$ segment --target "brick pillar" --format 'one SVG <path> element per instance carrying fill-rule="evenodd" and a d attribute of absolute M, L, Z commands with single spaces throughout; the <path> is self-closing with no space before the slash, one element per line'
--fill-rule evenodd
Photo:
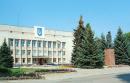
<path fill-rule="evenodd" d="M 105 49 L 105 54 L 104 61 L 106 66 L 114 66 L 115 64 L 115 58 L 114 49 Z"/>

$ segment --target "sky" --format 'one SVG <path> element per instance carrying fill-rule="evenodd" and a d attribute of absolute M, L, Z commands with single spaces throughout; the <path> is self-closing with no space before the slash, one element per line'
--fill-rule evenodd
<path fill-rule="evenodd" d="M 130 0 L 0 0 L 0 24 L 14 25 L 19 26 L 33 27 L 34 26 L 42 26 L 46 28 L 57 30 L 68 31 L 72 31 L 77 28 L 79 19 L 81 14 L 83 16 L 84 24 L 85 25 L 89 22 L 96 36 L 100 36 L 101 34 L 102 33 L 107 34 L 108 31 L 111 31 L 113 37 L 115 37 L 118 27 L 120 26 L 124 32 L 130 32 Z"/>

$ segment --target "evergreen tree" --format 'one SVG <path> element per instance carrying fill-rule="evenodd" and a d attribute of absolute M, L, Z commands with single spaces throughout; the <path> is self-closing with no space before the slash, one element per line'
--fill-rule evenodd
<path fill-rule="evenodd" d="M 102 39 L 97 38 L 96 40 L 95 38 L 95 42 L 97 47 L 97 56 L 98 60 L 97 60 L 99 65 L 96 65 L 97 68 L 99 68 L 103 67 L 104 63 L 104 45 L 102 41 Z"/>
<path fill-rule="evenodd" d="M 0 66 L 9 68 L 13 67 L 13 57 L 11 56 L 12 52 L 12 50 L 11 52 L 9 45 L 8 47 L 5 39 L 1 47 L 0 48 Z"/>
<path fill-rule="evenodd" d="M 126 33 L 124 35 L 126 38 L 128 43 L 129 41 L 130 43 L 130 32 Z"/>
<path fill-rule="evenodd" d="M 123 35 L 123 31 L 121 29 L 120 27 L 117 32 L 116 38 L 115 38 L 114 42 L 115 56 L 117 66 L 119 64 L 126 64 L 124 65 L 129 64 L 129 60 L 128 53 L 127 48 L 128 50 L 128 45 L 126 39 L 127 38 Z"/>
<path fill-rule="evenodd" d="M 126 37 L 127 43 L 127 48 L 128 46 L 127 50 L 128 56 L 128 62 L 129 60 L 128 65 L 130 65 L 130 32 L 127 33 L 124 34 L 124 36 Z"/>
<path fill-rule="evenodd" d="M 107 48 L 112 48 L 113 46 L 112 45 L 112 41 L 111 32 L 109 31 L 106 37 L 107 42 L 106 40 Z"/>
<path fill-rule="evenodd" d="M 105 35 L 103 34 L 101 34 L 101 49 L 104 51 L 107 47 L 107 43 L 105 37 Z"/>
<path fill-rule="evenodd" d="M 84 39 L 84 35 L 85 29 L 83 23 L 82 17 L 81 15 L 79 22 L 79 24 L 76 30 L 74 30 L 74 37 L 73 44 L 74 44 L 73 48 L 72 59 L 71 58 L 72 65 L 73 63 L 75 67 L 81 67 L 81 66 L 83 62 L 83 58 L 82 57 L 84 54 L 83 43 L 82 43 Z"/>
<path fill-rule="evenodd" d="M 83 59 L 84 57 L 83 62 L 84 62 L 83 67 L 88 68 L 101 68 L 103 65 L 103 59 L 102 61 L 103 57 L 102 59 L 103 55 L 103 54 L 99 48 L 98 50 L 98 45 L 96 40 L 95 42 L 94 34 L 92 30 L 91 31 L 91 27 L 90 24 L 87 24 L 86 27 L 86 32 L 84 36 L 86 37 L 84 42 L 84 46 L 85 52 Z"/>

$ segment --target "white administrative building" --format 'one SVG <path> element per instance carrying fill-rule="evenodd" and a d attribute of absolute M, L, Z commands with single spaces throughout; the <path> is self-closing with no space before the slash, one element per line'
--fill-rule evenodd
<path fill-rule="evenodd" d="M 7 43 L 8 44 L 13 52 L 12 57 L 13 55 L 14 61 L 14 65 L 28 65 L 35 64 L 39 65 L 50 64 L 71 64 L 71 57 L 73 46 L 72 48 L 73 42 L 73 33 L 71 32 L 59 31 L 47 29 L 48 28 L 36 26 L 32 27 L 22 27 L 16 26 L 4 25 L 0 25 L 0 44 L 1 46 L 5 38 Z"/>

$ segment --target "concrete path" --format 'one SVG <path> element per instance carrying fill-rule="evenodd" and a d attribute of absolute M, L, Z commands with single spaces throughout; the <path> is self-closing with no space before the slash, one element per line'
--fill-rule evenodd
<path fill-rule="evenodd" d="M 45 75 L 46 79 L 49 80 L 58 80 L 63 79 L 76 78 L 88 76 L 98 75 L 111 74 L 116 74 L 117 72 L 117 74 L 121 73 L 125 73 L 130 72 L 130 67 L 122 67 L 118 68 L 112 68 L 98 69 L 77 69 L 76 68 L 77 72 L 67 73 L 62 73 L 56 74 L 58 73 L 53 74 L 49 74 Z"/>

